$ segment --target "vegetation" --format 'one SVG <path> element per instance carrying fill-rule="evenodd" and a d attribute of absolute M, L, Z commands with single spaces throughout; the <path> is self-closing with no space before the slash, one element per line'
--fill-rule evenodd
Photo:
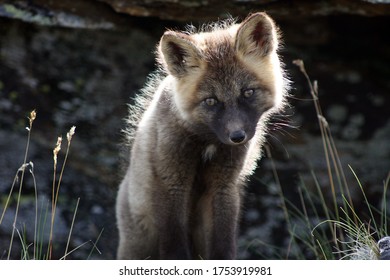
<path fill-rule="evenodd" d="M 2 225 L 5 214 L 9 207 L 12 200 L 15 187 L 19 187 L 16 199 L 16 205 L 9 247 L 7 253 L 7 259 L 11 258 L 12 251 L 15 240 L 15 232 L 21 244 L 22 250 L 20 258 L 25 260 L 30 259 L 52 259 L 53 253 L 53 230 L 55 226 L 56 209 L 58 205 L 59 193 L 64 172 L 71 145 L 72 138 L 75 133 L 75 126 L 72 127 L 67 134 L 67 146 L 63 163 L 60 169 L 58 167 L 58 158 L 62 142 L 62 137 L 58 137 L 57 142 L 53 150 L 53 173 L 52 188 L 51 207 L 42 207 L 39 212 L 37 183 L 34 173 L 34 166 L 33 162 L 27 160 L 29 151 L 32 130 L 34 121 L 37 115 L 35 110 L 30 113 L 29 119 L 29 125 L 26 129 L 28 134 L 23 163 L 16 173 L 9 193 L 0 218 L 0 226 Z M 22 199 L 22 193 L 26 172 L 27 170 L 33 179 L 35 202 L 34 238 L 31 244 L 26 237 L 26 232 L 31 230 L 24 225 L 22 230 L 18 225 L 18 218 L 19 210 Z M 89 242 L 93 242 L 93 247 L 90 254 L 96 249 L 96 244 L 101 235 L 97 238 L 96 242 L 88 241 L 69 251 L 69 245 L 80 199 L 78 197 L 69 232 L 65 251 L 61 259 L 66 259 L 67 256 L 82 246 Z M 50 231 L 48 240 L 45 240 L 45 231 L 47 222 L 49 222 Z M 57 174 L 58 168 L 60 170 L 57 180 Z M 46 244 L 47 248 L 43 248 Z"/>
<path fill-rule="evenodd" d="M 312 82 L 309 77 L 301 60 L 293 61 L 299 68 L 307 80 L 318 119 L 327 171 L 329 186 L 322 186 L 316 177 L 315 170 L 311 171 L 315 184 L 315 189 L 305 185 L 302 179 L 298 187 L 300 206 L 288 200 L 284 193 L 274 163 L 273 166 L 274 176 L 283 213 L 290 239 L 288 248 L 278 249 L 278 258 L 307 258 L 312 255 L 317 259 L 379 259 L 378 240 L 389 234 L 389 219 L 387 211 L 388 189 L 390 178 L 390 173 L 384 181 L 380 207 L 372 205 L 366 195 L 365 187 L 360 181 L 352 166 L 345 167 L 341 162 L 339 154 L 328 123 L 322 112 L 318 93 L 319 89 L 316 81 Z M 61 184 L 70 149 L 72 138 L 75 133 L 75 127 L 71 128 L 67 135 L 67 145 L 64 158 L 61 166 L 59 166 L 59 157 L 63 139 L 59 136 L 53 151 L 53 171 L 51 201 L 44 207 L 39 207 L 37 182 L 34 173 L 34 163 L 28 160 L 29 146 L 35 118 L 37 113 L 33 110 L 28 118 L 29 124 L 26 128 L 28 133 L 23 163 L 17 171 L 3 209 L 0 219 L 1 228 L 5 214 L 13 200 L 16 205 L 12 231 L 6 258 L 12 258 L 12 252 L 15 242 L 20 242 L 22 249 L 20 259 L 52 259 L 54 254 L 53 234 L 56 223 L 56 213 L 60 192 Z M 35 205 L 35 220 L 33 229 L 18 225 L 18 217 L 25 178 L 29 174 L 33 180 Z M 65 249 L 61 258 L 65 259 L 73 252 L 87 243 L 92 243 L 91 255 L 95 249 L 100 253 L 96 246 L 101 234 L 95 242 L 88 241 L 73 249 L 69 246 L 80 199 L 78 198 L 74 211 Z M 357 187 L 365 204 L 365 209 L 357 209 L 354 204 L 352 193 Z M 347 180 L 344 172 L 351 172 L 356 180 L 352 182 Z M 26 232 L 34 230 L 34 241 L 28 241 Z M 327 199 L 325 192 L 326 188 L 330 189 L 331 199 Z M 46 241 L 45 229 L 48 223 L 50 232 Z M 272 159 L 270 150 L 266 149 L 267 155 Z"/>
<path fill-rule="evenodd" d="M 312 175 L 316 184 L 314 190 L 308 188 L 303 182 L 299 187 L 300 207 L 294 204 L 285 197 L 275 167 L 273 167 L 275 180 L 279 188 L 279 193 L 285 218 L 287 222 L 287 228 L 291 238 L 291 243 L 289 247 L 300 248 L 296 255 L 301 258 L 306 258 L 308 248 L 317 259 L 379 259 L 379 252 L 377 241 L 388 235 L 387 194 L 390 178 L 390 172 L 384 182 L 381 206 L 379 210 L 368 201 L 365 190 L 353 168 L 349 165 L 349 170 L 355 177 L 366 206 L 366 211 L 356 211 L 352 198 L 351 191 L 356 183 L 347 181 L 344 169 L 329 126 L 321 110 L 318 91 L 318 85 L 316 81 L 312 82 L 309 77 L 301 60 L 294 61 L 307 80 L 316 111 L 320 129 L 332 198 L 329 202 L 325 197 L 324 189 L 319 183 L 313 170 Z M 303 226 L 304 230 L 297 228 Z M 267 154 L 271 157 L 268 149 Z"/>

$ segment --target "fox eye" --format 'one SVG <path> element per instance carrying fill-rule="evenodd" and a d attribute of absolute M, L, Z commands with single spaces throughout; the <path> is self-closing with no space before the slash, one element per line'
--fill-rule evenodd
<path fill-rule="evenodd" d="M 242 95 L 247 98 L 251 97 L 254 93 L 256 91 L 253 89 L 243 89 L 242 91 Z"/>
<path fill-rule="evenodd" d="M 204 103 L 209 106 L 215 106 L 218 102 L 218 100 L 214 98 L 208 98 L 204 100 Z"/>

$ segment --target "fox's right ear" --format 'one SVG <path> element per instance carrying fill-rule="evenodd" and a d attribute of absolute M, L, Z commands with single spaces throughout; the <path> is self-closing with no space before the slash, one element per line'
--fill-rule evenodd
<path fill-rule="evenodd" d="M 177 32 L 172 31 L 168 31 L 164 33 L 161 39 L 158 47 L 159 57 L 160 63 L 162 63 L 169 73 L 174 76 L 180 78 L 187 74 L 192 70 L 196 68 L 200 67 L 201 59 L 202 55 L 200 51 L 191 40 L 189 36 L 185 34 Z"/>

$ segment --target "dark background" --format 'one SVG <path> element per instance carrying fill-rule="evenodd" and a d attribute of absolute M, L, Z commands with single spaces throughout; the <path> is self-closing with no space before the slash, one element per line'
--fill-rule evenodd
<path fill-rule="evenodd" d="M 101 232 L 97 247 L 90 257 L 94 259 L 115 259 L 117 236 L 115 220 L 115 194 L 122 175 L 120 154 L 127 107 L 135 93 L 142 87 L 148 74 L 155 69 L 154 49 L 165 28 L 182 29 L 188 22 L 198 26 L 208 21 L 226 17 L 227 13 L 242 20 L 250 11 L 268 11 L 282 30 L 284 46 L 280 53 L 293 86 L 289 100 L 291 105 L 285 116 L 272 122 L 268 144 L 286 197 L 299 208 L 299 185 L 314 188 L 314 173 L 324 193 L 331 196 L 318 122 L 307 82 L 292 61 L 298 58 L 302 59 L 311 78 L 318 81 L 322 109 L 331 128 L 358 212 L 364 217 L 367 209 L 348 164 L 352 166 L 359 178 L 371 203 L 378 206 L 382 197 L 384 181 L 389 174 L 390 160 L 390 123 L 389 119 L 390 63 L 389 31 L 390 21 L 390 4 L 377 4 L 384 1 L 211 1 L 200 4 L 196 1 L 182 1 L 175 3 L 168 1 L 58 1 L 0 1 L 0 210 L 2 211 L 16 172 L 23 162 L 27 136 L 28 117 L 31 110 L 37 109 L 37 118 L 33 126 L 28 161 L 33 161 L 39 197 L 39 208 L 45 209 L 50 202 L 53 173 L 52 151 L 59 135 L 65 138 L 59 158 L 59 169 L 63 162 L 67 131 L 75 124 L 76 130 L 61 185 L 54 234 L 54 259 L 63 256 L 76 202 L 81 198 L 71 239 L 71 249 L 86 243 L 67 258 L 86 259 Z M 269 157 L 264 157 L 248 187 L 241 227 L 239 258 L 302 258 L 291 245 Z M 23 187 L 17 227 L 21 232 L 25 224 L 28 243 L 32 242 L 35 212 L 34 190 L 32 177 L 27 171 Z M 16 205 L 17 187 L 0 228 L 0 259 L 6 259 Z M 16 235 L 11 258 L 20 259 L 21 243 Z M 316 258 L 312 253 L 306 252 L 304 258 Z M 296 220 L 297 231 L 304 230 Z"/>

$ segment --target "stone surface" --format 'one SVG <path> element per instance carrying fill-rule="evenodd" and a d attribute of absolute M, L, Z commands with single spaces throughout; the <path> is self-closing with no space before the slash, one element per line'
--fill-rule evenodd
<path fill-rule="evenodd" d="M 390 1 L 347 0 L 309 1 L 299 0 L 295 1 L 265 0 L 258 1 L 252 0 L 232 0 L 228 1 L 222 0 L 207 1 L 189 0 L 182 1 L 172 0 L 149 0 L 145 1 L 123 0 L 80 0 L 76 1 L 70 0 L 57 1 L 49 0 L 37 0 L 33 1 L 21 0 L 14 1 L 0 0 L 0 16 L 18 19 L 44 25 L 56 25 L 75 28 L 91 28 L 106 29 L 119 28 L 126 24 L 131 24 L 124 14 L 139 17 L 153 17 L 161 19 L 188 22 L 200 22 L 225 18 L 229 15 L 243 18 L 249 13 L 256 11 L 266 11 L 277 19 L 286 19 L 293 20 L 297 18 L 305 18 L 321 16 L 340 15 L 381 16 L 390 15 Z"/>
<path fill-rule="evenodd" d="M 260 1 L 250 0 L 239 0 L 227 1 L 223 0 L 211 1 L 184 0 L 186 1 L 166 0 L 153 0 L 145 1 L 123 0 L 99 0 L 108 3 L 118 12 L 127 13 L 131 15 L 147 17 L 151 16 L 171 20 L 210 20 L 217 17 L 222 18 L 229 14 L 236 16 L 246 16 L 249 12 L 266 10 L 272 15 L 278 18 L 287 18 L 321 16 L 336 14 L 351 14 L 369 16 L 388 15 L 390 11 L 389 1 L 355 1 L 351 0 L 335 1 L 292 1 L 264 0 Z"/>
<path fill-rule="evenodd" d="M 389 236 L 385 236 L 387 237 L 384 237 L 378 241 L 378 245 L 380 254 L 380 259 L 383 260 L 390 260 L 390 238 Z"/>
<path fill-rule="evenodd" d="M 195 24 L 209 18 L 215 19 L 226 12 L 221 8 L 201 14 L 201 8 L 191 15 L 179 14 L 177 18 L 169 14 L 147 18 L 125 15 L 119 6 L 120 1 L 24 1 L 0 1 L 0 111 L 0 212 L 10 191 L 16 171 L 22 165 L 27 138 L 27 117 L 32 108 L 38 111 L 32 132 L 28 161 L 33 161 L 40 203 L 50 201 L 53 176 L 53 160 L 52 151 L 59 135 L 65 136 L 71 126 L 75 125 L 76 129 L 61 185 L 56 234 L 55 259 L 63 256 L 77 199 L 81 198 L 71 239 L 71 249 L 86 243 L 67 258 L 87 259 L 94 241 L 100 252 L 95 250 L 91 257 L 97 259 L 111 259 L 115 257 L 117 237 L 114 208 L 116 190 L 122 174 L 120 155 L 122 136 L 121 132 L 127 112 L 126 103 L 131 103 L 135 92 L 143 85 L 148 74 L 155 69 L 153 53 L 156 44 L 166 28 L 180 28 L 197 17 Z M 287 230 L 279 186 L 274 179 L 274 166 L 291 211 L 302 206 L 300 193 L 304 187 L 312 191 L 319 185 L 327 200 L 331 202 L 332 196 L 317 118 L 306 81 L 291 60 L 302 57 L 310 77 L 318 81 L 322 109 L 331 129 L 359 216 L 368 222 L 370 218 L 357 182 L 348 166 L 356 172 L 370 202 L 378 208 L 382 205 L 383 183 L 389 173 L 390 163 L 389 80 L 389 67 L 388 6 L 377 6 L 365 1 L 337 1 L 340 5 L 311 14 L 303 13 L 305 5 L 326 6 L 326 1 L 293 1 L 291 10 L 283 9 L 274 12 L 284 36 L 284 48 L 280 51 L 293 84 L 289 116 L 273 120 L 268 141 L 273 159 L 264 156 L 255 175 L 251 180 L 243 209 L 239 257 L 244 259 L 263 258 L 318 258 L 309 249 L 292 242 Z M 34 187 L 32 175 L 27 173 L 22 192 L 22 210 L 18 219 L 18 230 L 26 225 L 29 242 L 32 236 L 31 221 L 34 216 Z M 10 236 L 10 224 L 13 220 L 17 187 L 0 230 L 0 258 L 5 258 Z M 310 238 L 311 230 L 326 217 L 317 217 L 309 208 L 309 224 L 298 217 L 291 218 L 297 234 Z M 242 10 L 230 10 L 232 14 L 244 16 L 254 1 L 229 1 L 226 10 L 233 4 Z M 189 5 L 191 1 L 159 1 L 160 9 L 150 11 L 162 13 L 164 5 Z M 21 244 L 15 236 L 12 258 L 20 259 Z M 282 1 L 263 1 L 260 8 L 282 5 Z M 66 140 L 58 161 L 62 167 Z M 180 21 L 166 21 L 155 17 L 173 18 Z M 205 1 L 201 3 L 218 5 L 219 1 Z M 60 13 L 65 13 L 66 20 L 58 21 Z M 158 5 L 151 0 L 146 5 Z M 374 17 L 377 13 L 388 16 Z M 302 12 L 297 11 L 300 3 Z"/>

